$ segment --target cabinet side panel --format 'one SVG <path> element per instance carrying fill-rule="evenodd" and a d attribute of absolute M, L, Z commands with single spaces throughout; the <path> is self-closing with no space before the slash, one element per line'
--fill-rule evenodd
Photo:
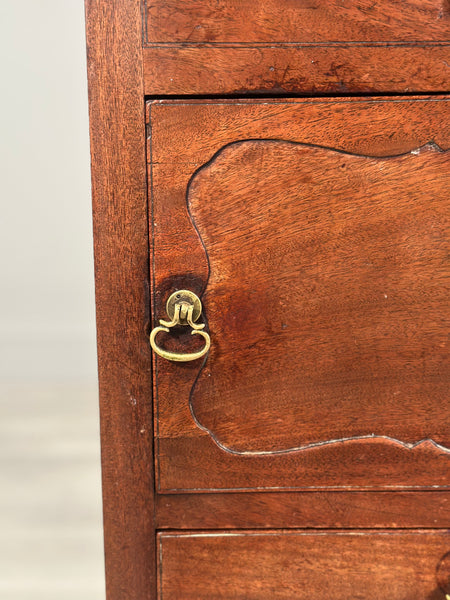
<path fill-rule="evenodd" d="M 140 0 L 86 0 L 88 60 L 95 251 L 98 343 L 100 394 L 107 594 L 108 600 L 148 600 L 154 597 L 154 544 L 151 404 L 150 400 L 151 378 L 150 352 L 143 328 L 148 304 L 148 248 L 145 156 L 145 128 L 142 74 Z"/>

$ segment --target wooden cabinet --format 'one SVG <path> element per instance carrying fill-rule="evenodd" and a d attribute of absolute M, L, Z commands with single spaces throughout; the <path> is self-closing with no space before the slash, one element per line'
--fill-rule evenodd
<path fill-rule="evenodd" d="M 448 10 L 444 1 L 401 2 L 294 1 L 220 2 L 86 0 L 91 117 L 107 583 L 108 600 L 272 598 L 438 600 L 450 594 L 449 477 L 450 471 L 448 333 L 449 96 L 445 96 L 449 65 Z M 190 314 L 182 290 L 193 292 L 202 300 L 202 316 Z M 210 342 L 209 351 L 196 360 L 180 361 L 180 355 L 199 352 Z M 175 319 L 191 319 L 191 326 L 172 326 Z M 172 295 L 172 314 L 165 305 Z"/>

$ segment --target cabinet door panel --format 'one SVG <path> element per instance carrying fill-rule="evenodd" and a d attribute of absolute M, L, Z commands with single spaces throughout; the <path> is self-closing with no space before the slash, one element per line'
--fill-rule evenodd
<path fill-rule="evenodd" d="M 386 598 L 393 600 L 444 600 L 446 592 L 450 592 L 450 562 L 449 557 L 450 541 L 448 533 L 443 531 L 391 532 L 334 532 L 320 533 L 272 531 L 266 532 L 164 533 L 159 535 L 159 583 L 161 600 L 207 600 L 230 599 L 241 600 L 294 599 L 375 600 Z"/>
<path fill-rule="evenodd" d="M 213 161 L 196 173 L 188 192 L 188 207 L 208 255 L 209 273 L 204 299 L 214 343 L 191 393 L 191 409 L 197 420 L 223 448 L 239 453 L 264 453 L 290 451 L 349 439 L 383 437 L 411 446 L 430 436 L 440 445 L 450 446 L 448 424 L 442 419 L 449 383 L 446 372 L 449 288 L 445 286 L 450 178 L 447 155 L 432 145 L 395 157 L 373 158 L 288 142 L 259 140 L 235 143 L 220 151 Z"/>
<path fill-rule="evenodd" d="M 165 300 L 176 289 L 188 288 L 202 296 L 212 346 L 206 360 L 180 365 L 157 358 L 155 373 L 157 460 L 160 490 L 345 487 L 381 488 L 443 486 L 447 484 L 449 436 L 447 402 L 448 234 L 449 186 L 448 131 L 443 127 L 449 104 L 442 98 L 436 100 L 203 103 L 166 102 L 151 105 L 152 144 L 151 149 L 154 315 L 162 317 Z M 196 347 L 188 331 L 164 341 L 177 352 Z M 180 137 L 192 142 L 181 149 Z"/>

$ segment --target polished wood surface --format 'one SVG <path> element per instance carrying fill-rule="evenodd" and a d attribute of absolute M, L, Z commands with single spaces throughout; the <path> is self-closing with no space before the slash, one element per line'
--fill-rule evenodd
<path fill-rule="evenodd" d="M 349 0 L 259 0 L 257 5 L 251 0 L 145 0 L 145 38 L 147 43 L 247 43 L 266 43 L 273 44 L 288 43 L 389 42 L 450 41 L 450 10 L 445 0 L 381 0 L 375 3 L 370 0 L 360 0 L 356 2 Z"/>
<path fill-rule="evenodd" d="M 445 0 L 384 0 L 380 2 L 341 0 L 260 0 L 257 4 L 252 0 L 147 0 L 144 4 L 144 85 L 147 94 L 230 94 L 263 93 L 272 95 L 299 93 L 305 94 L 328 93 L 404 93 L 448 90 L 450 54 L 450 11 Z"/>
<path fill-rule="evenodd" d="M 389 528 L 448 528 L 450 524 L 450 492 L 379 492 L 375 493 L 355 492 L 316 492 L 268 492 L 181 494 L 157 495 L 155 515 L 157 529 L 178 529 L 182 530 L 234 528 Z"/>
<path fill-rule="evenodd" d="M 112 600 L 141 600 L 154 598 L 154 551 L 151 405 L 149 401 L 151 386 L 151 365 L 147 339 L 144 333 L 145 316 L 148 310 L 148 249 L 143 98 L 140 37 L 140 15 L 138 2 L 129 0 L 86 0 L 92 171 L 92 187 L 94 218 L 97 318 L 102 448 L 103 497 L 107 599 Z"/>
<path fill-rule="evenodd" d="M 450 571 L 447 559 L 450 548 L 450 535 L 446 532 L 428 531 L 404 532 L 332 532 L 314 533 L 301 531 L 291 532 L 273 530 L 264 532 L 244 531 L 239 532 L 159 533 L 159 600 L 215 600 L 232 598 L 236 600 L 266 600 L 270 599 L 289 600 L 320 600 L 330 598 L 337 600 L 361 599 L 368 600 L 444 600 L 446 592 L 450 592 Z"/>
<path fill-rule="evenodd" d="M 448 101 L 439 99 L 260 102 L 158 102 L 151 104 L 150 178 L 152 182 L 154 320 L 163 315 L 165 299 L 175 289 L 187 288 L 199 294 L 205 289 L 204 306 L 214 348 L 202 372 L 200 364 L 175 365 L 161 359 L 156 360 L 155 397 L 156 465 L 160 492 L 232 489 L 286 489 L 337 488 L 382 489 L 448 486 L 448 452 L 435 443 L 446 444 L 443 378 L 440 329 L 444 319 L 442 266 L 445 185 L 442 177 L 448 170 L 448 156 L 427 142 L 434 140 L 444 151 L 448 146 Z M 220 250 L 220 236 L 214 227 L 236 229 L 233 218 L 242 216 L 241 251 Z M 279 285 L 263 283 L 280 272 L 283 255 L 296 253 L 306 261 L 298 280 L 281 271 Z M 297 402 L 301 388 L 317 375 L 320 380 L 311 387 L 322 391 L 313 403 L 305 394 L 306 413 Z M 299 351 L 291 360 L 312 361 L 307 367 L 283 366 L 281 349 L 286 343 Z M 315 314 L 319 320 L 308 330 L 285 337 L 282 325 L 292 319 L 301 330 Z M 207 187 L 204 197 L 194 200 L 197 179 L 213 175 L 218 186 Z M 165 341 L 179 351 L 193 346 L 188 332 Z M 245 346 L 248 335 L 265 338 L 256 359 Z M 293 317 L 289 317 L 287 289 L 302 289 Z M 233 402 L 228 394 L 249 375 L 255 379 Z M 216 385 L 211 369 L 220 359 L 225 373 L 222 387 Z M 274 235 L 263 227 L 278 211 L 286 218 L 274 226 Z M 258 313 L 251 298 L 252 280 L 261 288 Z M 347 418 L 349 437 L 343 428 L 327 436 L 327 426 L 340 428 L 340 418 Z M 254 243 L 251 236 L 259 217 L 263 235 Z M 285 289 L 282 308 L 269 290 Z M 267 392 L 252 394 L 258 383 L 267 382 Z M 337 372 L 354 373 L 346 385 Z M 414 306 L 433 315 L 423 331 L 426 318 Z M 214 282 L 224 286 L 214 300 Z M 242 150 L 255 153 L 252 161 L 242 156 Z M 243 337 L 242 353 L 232 344 Z M 315 214 L 315 202 L 328 209 Z M 438 276 L 426 272 L 429 260 Z M 297 451 L 305 441 L 317 445 Z M 219 159 L 241 151 L 232 161 Z M 311 149 L 287 142 L 323 147 Z M 348 279 L 347 263 L 356 276 Z M 318 158 L 315 169 L 308 155 Z M 289 232 L 287 247 L 281 240 Z M 202 385 L 211 386 L 202 396 Z M 212 216 L 218 205 L 223 212 Z M 238 144 L 238 140 L 262 140 Z M 308 426 L 298 435 L 304 420 Z M 272 148 L 267 156 L 259 150 Z M 270 353 L 273 346 L 281 356 Z"/>
<path fill-rule="evenodd" d="M 305 449 L 315 445 L 368 437 L 385 438 L 411 447 L 428 438 L 450 451 L 450 428 L 447 406 L 450 377 L 446 344 L 450 313 L 447 257 L 449 248 L 450 180 L 450 156 L 432 144 L 402 155 L 384 158 L 353 155 L 326 148 L 280 141 L 257 140 L 234 143 L 223 149 L 191 179 L 188 194 L 189 213 L 205 248 L 210 272 L 203 296 L 209 328 L 214 338 L 209 354 L 190 394 L 192 416 L 222 448 L 235 453 L 270 453 Z"/>
<path fill-rule="evenodd" d="M 425 339 L 439 345 L 436 282 L 424 293 L 427 258 L 439 273 L 441 221 L 433 238 L 429 226 L 439 213 L 440 205 L 434 192 L 443 172 L 437 165 L 449 148 L 448 100 L 438 94 L 449 88 L 449 4 L 442 0 L 376 2 L 263 0 L 86 0 L 105 526 L 107 600 L 186 599 L 188 598 L 388 598 L 442 600 L 450 577 L 448 536 L 449 455 L 433 442 L 416 439 L 421 436 L 445 440 L 439 417 L 444 414 L 432 393 L 442 377 L 436 353 L 424 354 L 420 374 L 417 350 Z M 292 451 L 287 447 L 295 436 L 315 440 L 339 424 L 317 410 L 325 393 L 312 407 L 316 417 L 310 427 L 301 420 L 284 432 L 280 426 L 287 395 L 278 414 L 270 396 L 261 436 L 252 411 L 226 427 L 219 417 L 225 411 L 240 411 L 239 404 L 223 400 L 230 391 L 208 404 L 205 397 L 214 390 L 191 394 L 202 364 L 171 364 L 154 358 L 154 378 L 147 334 L 165 313 L 164 302 L 171 291 L 183 287 L 202 295 L 213 345 L 228 315 L 215 315 L 213 305 L 223 310 L 208 288 L 209 261 L 192 216 L 203 222 L 202 238 L 208 239 L 208 218 L 204 212 L 229 200 L 235 216 L 247 176 L 260 193 L 267 214 L 268 191 L 276 192 L 276 174 L 297 189 L 303 168 L 312 164 L 311 156 L 298 159 L 297 152 L 319 146 L 329 172 L 340 170 L 331 158 L 349 156 L 355 186 L 349 186 L 331 240 L 341 258 L 347 253 L 359 279 L 348 279 L 349 300 L 363 277 L 377 294 L 382 288 L 371 267 L 357 262 L 356 253 L 379 247 L 374 239 L 348 235 L 338 225 L 355 221 L 354 207 L 349 201 L 356 189 L 362 211 L 362 188 L 367 187 L 367 202 L 383 197 L 367 223 L 367 231 L 383 218 L 387 235 L 378 263 L 380 277 L 391 282 L 387 300 L 379 305 L 368 300 L 368 352 L 373 359 L 367 380 L 361 371 L 361 355 L 343 354 L 357 377 L 347 384 L 374 387 L 378 381 L 385 393 L 375 397 L 380 411 L 362 394 L 364 411 L 342 411 L 352 437 L 361 424 L 402 437 L 403 445 L 389 438 L 368 438 Z M 396 405 L 392 376 L 400 361 L 374 360 L 376 345 L 414 348 L 410 362 L 403 353 L 402 391 Z M 421 168 L 383 181 L 376 166 L 384 165 L 387 171 L 404 155 Z M 275 99 L 274 95 L 408 94 L 409 97 Z M 196 340 L 183 331 L 163 338 L 170 349 L 193 349 Z M 241 172 L 216 195 L 219 163 Z M 252 161 L 231 153 L 256 147 L 272 148 Z M 340 314 L 344 307 L 343 278 L 338 304 L 329 303 L 329 316 Z M 363 333 L 361 303 L 356 302 L 355 323 Z M 404 181 L 416 181 L 408 206 Z M 387 333 L 383 316 L 400 316 Z M 317 265 L 327 262 L 326 245 L 317 253 Z M 181 95 L 203 95 L 210 100 L 181 100 Z M 243 98 L 249 94 L 273 97 L 262 102 Z M 188 193 L 201 183 L 198 203 Z M 419 389 L 430 392 L 421 408 Z M 328 187 L 321 168 L 317 186 Z M 292 423 L 300 415 L 287 403 Z M 282 144 L 286 156 L 279 156 L 273 144 Z M 208 420 L 207 428 L 196 417 L 195 409 Z M 337 197 L 330 177 L 327 195 Z M 249 389 L 245 394 L 251 406 L 256 402 Z M 410 240 L 401 219 L 409 219 Z M 159 561 L 159 591 L 156 588 L 156 562 Z M 243 210 L 255 201 L 248 193 Z M 429 97 L 410 96 L 414 92 L 435 94 Z M 368 195 L 374 180 L 379 193 Z M 218 445 L 219 435 L 233 446 Z M 311 304 L 312 290 L 302 290 Z M 298 205 L 303 197 L 291 189 Z M 364 160 L 369 168 L 361 168 L 355 161 Z M 414 264 L 419 279 L 410 278 Z M 234 95 L 230 101 L 212 97 Z"/>
<path fill-rule="evenodd" d="M 389 93 L 406 94 L 439 91 L 444 92 L 449 89 L 450 46 L 444 44 L 371 46 L 351 44 L 332 46 L 243 46 L 225 47 L 178 44 L 174 45 L 152 45 L 143 49 L 145 93 L 149 95 L 233 95 L 260 94 L 273 96 L 291 94 L 315 95 L 365 93 Z"/>

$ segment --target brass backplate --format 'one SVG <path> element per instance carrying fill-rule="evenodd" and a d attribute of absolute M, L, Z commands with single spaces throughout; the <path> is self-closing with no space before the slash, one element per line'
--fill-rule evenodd
<path fill-rule="evenodd" d="M 202 312 L 202 305 L 200 300 L 196 294 L 188 290 L 178 290 L 171 294 L 166 303 L 166 310 L 167 314 L 171 320 L 174 318 L 175 312 L 175 306 L 178 304 L 187 304 L 193 306 L 193 312 L 192 319 L 195 323 L 199 318 Z M 187 325 L 187 321 L 180 320 L 180 324 Z"/>

